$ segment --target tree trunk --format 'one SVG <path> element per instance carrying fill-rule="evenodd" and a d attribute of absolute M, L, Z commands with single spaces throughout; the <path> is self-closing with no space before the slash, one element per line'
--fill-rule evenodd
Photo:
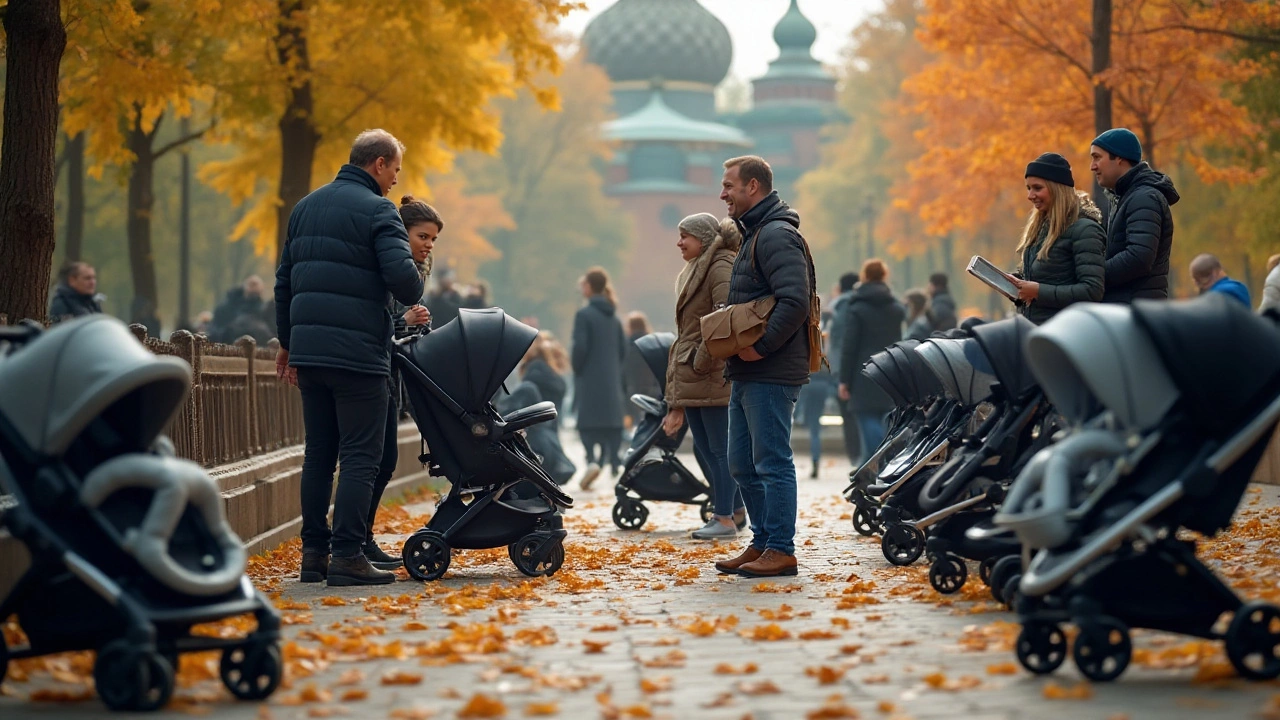
<path fill-rule="evenodd" d="M 85 135 L 82 131 L 74 137 L 68 139 L 65 148 L 67 159 L 67 205 L 65 247 L 65 260 L 69 262 L 82 260 L 82 254 L 85 216 L 86 212 L 85 189 Z"/>
<path fill-rule="evenodd" d="M 287 238 L 288 220 L 295 205 L 310 192 L 312 168 L 320 136 L 314 125 L 314 108 L 305 23 L 306 0 L 278 0 L 280 16 L 277 28 L 277 46 L 279 63 L 296 73 L 291 80 L 287 105 L 279 123 L 282 153 L 278 196 L 276 254 L 277 259 Z"/>
<path fill-rule="evenodd" d="M 1112 128 L 1112 91 L 1107 85 L 1096 78 L 1110 67 L 1111 48 L 1112 0 L 1093 0 L 1092 13 L 1092 72 L 1094 81 L 1095 136 Z M 1104 218 L 1109 216 L 1107 198 L 1095 177 L 1093 191 L 1094 201 L 1102 211 Z"/>
<path fill-rule="evenodd" d="M 130 321 L 144 325 L 152 337 L 159 337 L 158 300 L 158 286 L 151 240 L 151 218 L 154 201 L 153 185 L 155 158 L 153 143 L 160 121 L 147 133 L 141 126 L 140 111 L 127 137 L 127 147 L 136 156 L 130 167 L 128 183 L 127 233 L 133 288 Z"/>
<path fill-rule="evenodd" d="M 0 141 L 0 313 L 14 319 L 47 317 L 48 289 L 55 243 L 55 154 L 58 120 L 58 74 L 67 38 L 60 16 L 60 0 L 13 0 L 5 7 L 3 26 L 6 36 L 5 92 L 3 114 L 3 137 Z"/>
<path fill-rule="evenodd" d="M 176 328 L 192 328 L 192 316 L 190 310 L 190 219 L 191 191 L 190 182 L 191 178 L 190 155 L 185 149 L 180 156 L 180 202 L 179 235 L 179 307 Z M 188 117 L 181 120 L 181 136 L 190 136 L 190 123 Z"/>

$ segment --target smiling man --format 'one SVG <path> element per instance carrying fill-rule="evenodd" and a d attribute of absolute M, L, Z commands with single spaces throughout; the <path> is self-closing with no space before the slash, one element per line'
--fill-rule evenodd
<path fill-rule="evenodd" d="M 1107 225 L 1104 302 L 1128 303 L 1137 298 L 1167 299 L 1169 294 L 1170 255 L 1174 231 L 1170 206 L 1178 202 L 1179 196 L 1169 177 L 1156 171 L 1142 159 L 1142 147 L 1135 134 L 1124 128 L 1114 128 L 1099 135 L 1090 146 L 1091 170 L 1102 187 L 1107 190 L 1111 208 L 1110 220 Z"/>

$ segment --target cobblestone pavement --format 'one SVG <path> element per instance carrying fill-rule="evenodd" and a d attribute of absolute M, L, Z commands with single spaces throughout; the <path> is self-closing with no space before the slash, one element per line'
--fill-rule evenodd
<path fill-rule="evenodd" d="M 765 581 L 719 576 L 710 564 L 742 545 L 701 543 L 686 538 L 699 523 L 695 507 L 650 502 L 651 518 L 641 532 L 619 532 L 609 520 L 613 489 L 606 475 L 590 493 L 573 489 L 580 503 L 566 521 L 570 533 L 564 569 L 552 579 L 528 581 L 514 569 L 503 550 L 461 552 L 442 581 L 424 586 L 406 579 L 387 589 L 329 589 L 271 575 L 294 568 L 291 550 L 257 567 L 259 585 L 276 593 L 286 615 L 288 682 L 264 706 L 232 702 L 216 681 L 216 658 L 184 657 L 177 699 L 163 714 L 210 714 L 228 718 L 387 717 L 744 718 L 1125 718 L 1280 717 L 1271 702 L 1279 687 L 1233 679 L 1217 644 L 1154 633 L 1136 633 L 1136 662 L 1119 681 L 1087 686 L 1069 663 L 1048 679 L 1033 678 L 1018 667 L 1009 646 L 1017 629 L 1012 616 L 997 609 L 976 578 L 953 600 L 944 600 L 928 586 L 922 562 L 907 570 L 887 566 L 875 539 L 858 538 L 851 529 L 848 506 L 838 494 L 848 473 L 847 463 L 826 460 L 818 480 L 807 480 L 808 459 L 800 459 L 799 577 Z M 96 699 L 70 703 L 28 701 L 29 693 L 87 694 L 82 680 L 91 658 L 83 654 L 29 667 L 27 682 L 7 682 L 0 712 L 4 718 L 104 716 Z M 421 501 L 393 511 L 385 546 L 397 545 L 431 507 Z M 1274 569 L 1249 571 L 1246 565 L 1229 570 L 1255 587 L 1276 588 Z M 1274 516 L 1276 493 L 1271 488 L 1249 495 L 1252 515 Z"/>

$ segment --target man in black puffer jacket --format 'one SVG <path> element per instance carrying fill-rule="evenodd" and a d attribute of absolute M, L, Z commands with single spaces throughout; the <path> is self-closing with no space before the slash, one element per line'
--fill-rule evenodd
<path fill-rule="evenodd" d="M 1174 230 L 1170 206 L 1177 203 L 1180 198 L 1169 177 L 1152 169 L 1148 163 L 1141 161 L 1142 147 L 1136 135 L 1123 127 L 1105 131 L 1094 140 L 1090 149 L 1091 169 L 1101 186 L 1108 191 L 1111 208 L 1105 257 L 1105 285 L 1104 302 L 1129 303 L 1136 298 L 1167 299 L 1169 295 L 1170 256 Z"/>
<path fill-rule="evenodd" d="M 301 582 L 327 581 L 330 586 L 389 584 L 395 575 L 372 567 L 362 551 L 367 535 L 367 514 L 382 452 L 388 402 L 387 381 L 391 368 L 392 319 L 387 310 L 390 295 L 404 305 L 416 305 L 423 295 L 423 280 L 414 263 L 406 231 L 395 205 L 385 196 L 396 183 L 404 149 L 401 143 L 383 129 L 361 132 L 352 146 L 349 163 L 341 168 L 335 180 L 306 196 L 292 211 L 276 277 L 275 296 L 280 351 L 277 360 L 278 373 L 287 379 L 295 378 L 302 392 L 306 445 L 301 482 L 303 555 Z M 335 499 L 332 534 L 326 522 L 334 471 L 340 460 L 341 470 Z"/>
<path fill-rule="evenodd" d="M 731 277 L 728 304 L 739 304 L 770 295 L 777 300 L 761 340 L 726 362 L 725 378 L 731 381 L 728 458 L 732 476 L 739 486 L 750 518 L 753 541 L 739 557 L 716 563 L 717 571 L 755 577 L 797 574 L 794 541 L 797 507 L 796 475 L 790 440 L 792 416 L 801 386 L 808 382 L 810 349 L 807 329 L 811 295 L 814 290 L 814 271 L 806 256 L 805 242 L 799 231 L 799 216 L 773 192 L 772 168 L 760 157 L 749 156 L 726 161 L 721 198 L 741 230 L 743 245 L 736 258 Z"/>

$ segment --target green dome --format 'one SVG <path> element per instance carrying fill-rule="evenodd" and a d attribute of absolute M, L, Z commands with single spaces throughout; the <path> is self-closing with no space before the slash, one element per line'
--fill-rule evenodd
<path fill-rule="evenodd" d="M 790 8 L 774 29 L 773 38 L 784 55 L 789 49 L 793 52 L 801 52 L 805 57 L 809 56 L 811 49 L 817 38 L 817 31 L 812 22 L 805 17 L 798 7 L 798 0 L 791 0 Z"/>
<path fill-rule="evenodd" d="M 588 61 L 603 67 L 613 82 L 648 81 L 656 77 L 669 81 L 682 81 L 718 85 L 727 74 L 732 60 L 733 47 L 728 30 L 718 19 L 695 0 L 620 0 L 589 23 L 582 38 Z"/>

